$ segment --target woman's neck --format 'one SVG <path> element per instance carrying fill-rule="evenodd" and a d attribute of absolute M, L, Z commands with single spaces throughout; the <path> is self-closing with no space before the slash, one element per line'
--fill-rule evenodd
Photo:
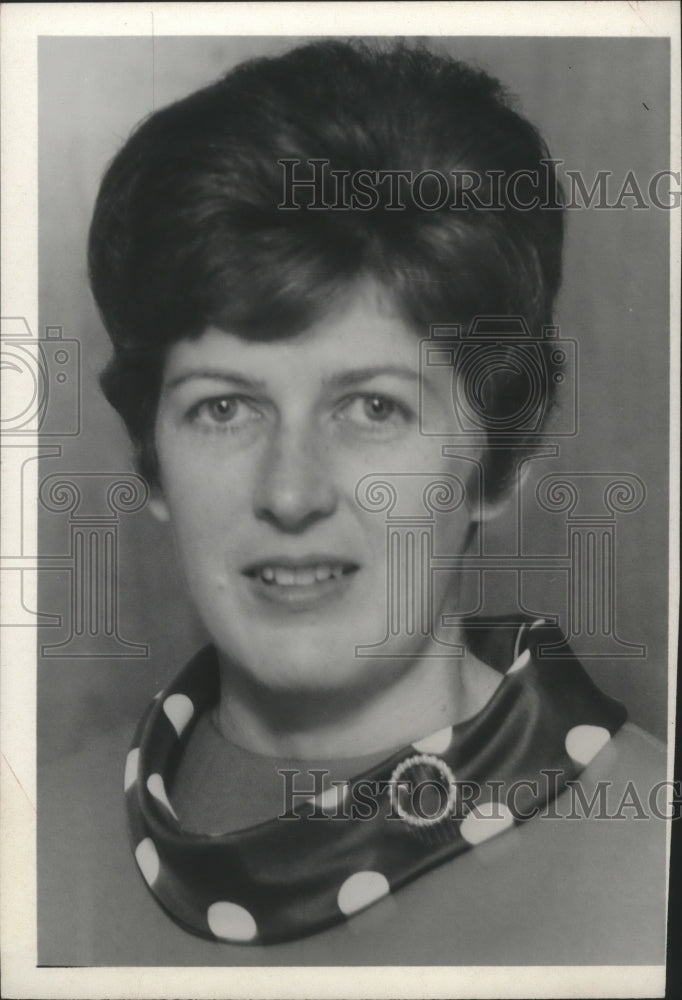
<path fill-rule="evenodd" d="M 425 656 L 391 676 L 390 683 L 366 684 L 356 692 L 265 690 L 221 658 L 221 697 L 216 720 L 222 734 L 232 742 L 254 752 L 270 756 L 297 759 L 340 759 L 393 749 L 472 716 L 484 706 L 501 680 L 500 674 L 467 652 L 463 658 L 447 659 Z"/>

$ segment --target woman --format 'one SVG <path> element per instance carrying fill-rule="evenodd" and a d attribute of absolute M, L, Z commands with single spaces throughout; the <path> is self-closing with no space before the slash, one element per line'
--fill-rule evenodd
<path fill-rule="evenodd" d="M 124 778 L 132 851 L 151 898 L 140 905 L 152 963 L 170 940 L 175 951 L 208 963 L 485 962 L 660 960 L 659 874 L 631 887 L 656 924 L 650 936 L 626 922 L 612 943 L 614 918 L 622 924 L 621 858 L 659 850 L 660 823 L 605 846 L 599 822 L 537 818 L 580 773 L 588 791 L 599 776 L 653 782 L 658 752 L 626 722 L 625 708 L 596 688 L 572 654 L 543 663 L 539 648 L 562 640 L 545 621 L 482 621 L 462 616 L 460 560 L 471 551 L 479 525 L 508 499 L 554 397 L 546 338 L 561 273 L 562 211 L 551 159 L 537 130 L 511 108 L 499 84 L 485 74 L 421 48 L 333 43 L 308 44 L 279 57 L 243 63 L 219 82 L 149 117 L 125 144 L 103 179 L 90 233 L 90 283 L 115 350 L 102 387 L 126 423 L 159 520 L 170 522 L 190 592 L 213 641 L 161 692 L 142 719 L 126 757 Z M 447 328 L 453 378 L 436 378 L 420 352 L 435 327 Z M 528 917 L 511 912 L 529 879 L 564 888 L 563 906 L 533 890 Z M 596 949 L 593 924 L 576 919 L 586 907 L 612 929 Z M 427 572 L 431 545 L 449 557 L 448 572 Z M 528 409 L 528 359 L 542 375 Z M 376 927 L 356 915 L 378 900 Z M 556 869 L 576 872 L 568 889 Z M 386 532 L 396 515 L 402 532 Z"/>

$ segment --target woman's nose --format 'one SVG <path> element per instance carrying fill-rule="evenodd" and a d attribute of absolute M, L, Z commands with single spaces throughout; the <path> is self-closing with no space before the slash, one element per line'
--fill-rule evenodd
<path fill-rule="evenodd" d="M 263 458 L 254 497 L 255 516 L 289 532 L 300 532 L 317 521 L 331 515 L 337 507 L 337 493 L 324 449 L 312 433 L 304 433 L 281 428 L 273 438 L 270 446 Z"/>

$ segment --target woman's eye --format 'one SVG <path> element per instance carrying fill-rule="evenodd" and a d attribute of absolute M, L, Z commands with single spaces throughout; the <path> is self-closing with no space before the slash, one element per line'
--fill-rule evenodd
<path fill-rule="evenodd" d="M 188 411 L 188 418 L 193 425 L 206 429 L 237 431 L 256 421 L 260 420 L 262 415 L 255 405 L 239 397 L 233 396 L 220 396 L 200 401 Z"/>
<path fill-rule="evenodd" d="M 403 423 L 408 423 L 410 418 L 409 410 L 403 405 L 390 397 L 377 393 L 358 395 L 344 401 L 338 411 L 339 418 L 356 426 L 361 429 L 371 431 L 379 431 L 386 428 L 393 428 Z"/>
<path fill-rule="evenodd" d="M 380 396 L 372 396 L 363 401 L 364 410 L 367 416 L 371 421 L 384 422 L 389 419 L 394 413 L 396 409 L 396 405 L 393 401 Z"/>

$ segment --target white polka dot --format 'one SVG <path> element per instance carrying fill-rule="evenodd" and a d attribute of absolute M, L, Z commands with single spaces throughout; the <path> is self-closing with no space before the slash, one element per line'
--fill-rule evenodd
<path fill-rule="evenodd" d="M 156 773 L 149 776 L 147 780 L 147 787 L 149 791 L 154 797 L 158 801 L 164 805 L 177 820 L 177 816 L 167 796 L 162 776 Z"/>
<path fill-rule="evenodd" d="M 579 725 L 571 729 L 568 733 L 565 740 L 566 751 L 576 764 L 586 766 L 608 742 L 612 738 L 609 732 L 605 727 L 590 725 Z"/>
<path fill-rule="evenodd" d="M 412 743 L 412 746 L 420 752 L 437 754 L 445 752 L 450 745 L 452 737 L 452 727 L 448 726 L 435 732 L 428 736 L 418 741 Z"/>
<path fill-rule="evenodd" d="M 176 730 L 178 736 L 180 736 L 194 713 L 194 707 L 190 698 L 186 695 L 180 693 L 176 693 L 166 698 L 163 703 L 163 710 L 166 715 Z"/>
<path fill-rule="evenodd" d="M 253 940 L 257 934 L 257 925 L 251 914 L 243 907 L 235 903 L 220 901 L 209 906 L 207 913 L 207 919 L 210 930 L 217 937 L 228 941 L 245 942 Z"/>
<path fill-rule="evenodd" d="M 139 757 L 139 748 L 135 748 L 129 751 L 126 760 L 124 776 L 124 790 L 127 791 L 134 783 L 137 777 Z"/>
<path fill-rule="evenodd" d="M 347 878 L 341 887 L 337 897 L 337 902 L 340 909 L 345 915 L 351 915 L 363 909 L 390 893 L 390 886 L 384 875 L 375 871 L 361 871 Z"/>
<path fill-rule="evenodd" d="M 467 815 L 460 826 L 460 833 L 467 842 L 473 845 L 479 844 L 511 828 L 514 824 L 514 817 L 510 810 L 503 804 L 489 801 L 482 803 L 476 804 Z"/>
<path fill-rule="evenodd" d="M 149 838 L 145 838 L 138 845 L 135 851 L 135 858 L 142 874 L 147 883 L 151 888 L 158 877 L 160 866 L 158 855 L 153 841 Z"/>
<path fill-rule="evenodd" d="M 531 656 L 530 650 L 526 649 L 513 663 L 507 670 L 507 674 L 511 674 L 521 670 L 530 662 Z"/>
<path fill-rule="evenodd" d="M 339 784 L 330 786 L 317 796 L 310 797 L 309 801 L 313 804 L 319 805 L 323 810 L 331 812 L 338 811 L 342 808 L 349 791 L 349 786 L 347 781 Z"/>

